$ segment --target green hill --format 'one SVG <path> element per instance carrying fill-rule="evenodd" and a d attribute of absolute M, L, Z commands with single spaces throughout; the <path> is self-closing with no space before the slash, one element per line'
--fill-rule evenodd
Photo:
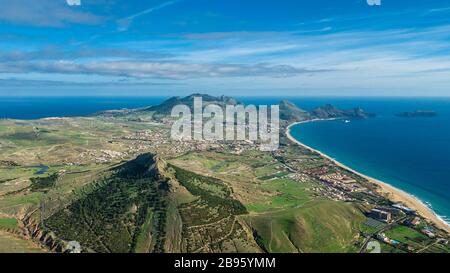
<path fill-rule="evenodd" d="M 235 105 L 240 104 L 238 101 L 231 97 L 223 96 L 217 97 L 205 94 L 195 93 L 183 98 L 179 97 L 174 97 L 170 98 L 162 103 L 158 105 L 142 109 L 141 111 L 145 111 L 154 112 L 159 115 L 170 115 L 173 108 L 177 105 L 183 104 L 188 106 L 192 111 L 194 104 L 194 97 L 201 97 L 203 102 L 203 107 L 210 104 L 215 104 L 224 107 L 227 105 Z"/>
<path fill-rule="evenodd" d="M 152 242 L 146 250 L 152 252 L 162 252 L 164 248 L 166 208 L 166 200 L 168 193 L 167 181 L 159 175 L 156 159 L 152 154 L 145 154 L 112 170 L 112 174 L 105 173 L 103 177 L 98 177 L 96 181 L 83 189 L 81 197 L 66 208 L 60 210 L 44 221 L 45 228 L 55 233 L 58 238 L 67 241 L 78 241 L 85 251 L 104 252 L 118 252 L 123 253 L 134 252 L 140 238 L 148 236 L 151 232 L 145 228 L 147 223 L 151 222 Z M 142 232 L 149 232 L 148 234 L 142 234 Z"/>
<path fill-rule="evenodd" d="M 315 118 L 319 119 L 340 118 L 366 118 L 374 115 L 369 113 L 360 108 L 356 108 L 349 110 L 341 110 L 330 104 L 316 108 L 309 112 L 302 109 L 295 105 L 294 103 L 287 100 L 284 100 L 279 103 L 280 117 L 281 120 L 289 122 L 299 122 Z M 174 97 L 170 98 L 158 105 L 136 110 L 138 112 L 152 112 L 157 116 L 165 116 L 170 115 L 173 108 L 174 107 L 181 104 L 186 105 L 193 111 L 194 97 L 201 97 L 203 102 L 203 107 L 212 104 L 218 105 L 224 108 L 228 105 L 238 105 L 242 103 L 232 97 L 224 96 L 217 97 L 205 94 L 195 93 L 183 98 L 179 97 Z"/>
<path fill-rule="evenodd" d="M 289 101 L 285 100 L 284 100 L 279 103 L 280 117 L 280 119 L 283 120 L 290 122 L 299 122 L 304 121 L 310 119 L 311 115 L 306 111 L 299 108 L 293 103 Z"/>
<path fill-rule="evenodd" d="M 311 111 L 311 117 L 318 119 L 342 118 L 367 118 L 375 116 L 374 114 L 365 112 L 362 108 L 356 108 L 348 110 L 343 110 L 339 109 L 332 105 L 328 104 L 323 106 L 322 106 L 315 109 Z"/>
<path fill-rule="evenodd" d="M 328 201 L 313 201 L 299 208 L 245 217 L 249 224 L 255 231 L 260 243 L 266 251 L 286 253 L 295 252 L 335 252 L 339 253 L 344 252 L 354 252 L 356 249 L 353 245 L 359 233 L 357 227 L 364 221 L 365 217 L 354 205 L 342 202 Z"/>

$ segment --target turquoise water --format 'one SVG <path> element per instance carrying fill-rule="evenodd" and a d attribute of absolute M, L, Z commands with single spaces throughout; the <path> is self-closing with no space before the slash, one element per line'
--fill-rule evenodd
<path fill-rule="evenodd" d="M 327 154 L 341 162 L 358 171 L 388 183 L 414 195 L 431 206 L 443 218 L 450 222 L 450 98 L 332 98 L 328 97 L 310 98 L 289 97 L 289 99 L 300 107 L 309 110 L 321 105 L 329 103 L 341 108 L 351 108 L 359 106 L 378 115 L 374 119 L 354 120 L 349 123 L 341 121 L 328 121 L 308 123 L 294 126 L 291 134 L 300 141 Z M 25 97 L 7 98 L 0 98 L 0 118 L 32 119 L 59 116 L 79 116 L 88 115 L 101 110 L 144 107 L 162 102 L 165 97 Z M 418 110 L 436 110 L 439 116 L 432 118 L 403 118 L 395 117 L 395 113 Z M 248 104 L 266 105 L 275 104 L 286 97 L 242 97 L 238 99 Z"/>
<path fill-rule="evenodd" d="M 449 223 L 450 219 L 450 99 L 361 99 L 353 102 L 363 106 L 369 110 L 378 114 L 376 118 L 361 120 L 352 120 L 349 124 L 341 120 L 312 122 L 295 125 L 291 131 L 293 137 L 311 147 L 321 151 L 342 163 L 360 172 L 388 183 L 417 197 L 432 208 L 438 215 Z M 432 118 L 405 118 L 395 117 L 395 113 L 406 111 L 413 111 L 417 109 L 436 110 L 439 116 Z"/>

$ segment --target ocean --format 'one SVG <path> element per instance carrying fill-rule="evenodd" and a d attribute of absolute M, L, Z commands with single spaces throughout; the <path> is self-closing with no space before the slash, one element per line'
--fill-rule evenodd
<path fill-rule="evenodd" d="M 115 109 L 131 108 L 138 108 L 161 103 L 166 97 L 0 97 L 0 118 L 23 119 L 27 120 L 51 117 L 69 117 L 89 115 L 99 111 Z"/>
<path fill-rule="evenodd" d="M 290 100 L 305 110 L 310 110 L 318 106 L 329 103 L 341 108 L 363 107 L 366 111 L 377 114 L 375 118 L 356 120 L 346 123 L 341 120 L 315 122 L 295 125 L 290 133 L 301 142 L 325 153 L 355 170 L 390 184 L 415 196 L 428 205 L 446 221 L 450 223 L 450 98 L 332 98 L 326 97 L 310 98 L 289 97 L 285 98 L 273 97 L 240 97 L 239 100 L 249 104 L 265 105 L 276 104 L 282 99 Z M 165 97 L 26 97 L 19 98 L 5 97 L 0 99 L 0 118 L 31 119 L 66 116 L 82 116 L 109 109 L 136 108 L 159 104 Z M 435 110 L 439 115 L 431 118 L 396 118 L 395 113 L 418 110 Z"/>
<path fill-rule="evenodd" d="M 301 142 L 324 153 L 355 170 L 392 185 L 413 195 L 422 201 L 435 211 L 444 220 L 450 224 L 450 99 L 446 98 L 434 99 L 427 98 L 401 99 L 386 99 L 374 98 L 372 99 L 356 99 L 327 101 L 341 107 L 354 106 L 360 106 L 370 112 L 376 113 L 378 117 L 361 120 L 353 120 L 347 123 L 342 120 L 323 121 L 300 124 L 293 127 L 291 131 L 292 136 Z M 396 117 L 395 113 L 417 110 L 435 110 L 439 116 L 427 118 L 406 118 Z"/>

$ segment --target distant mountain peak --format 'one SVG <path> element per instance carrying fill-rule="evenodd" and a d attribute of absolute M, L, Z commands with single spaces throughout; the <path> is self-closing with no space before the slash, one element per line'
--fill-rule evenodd
<path fill-rule="evenodd" d="M 300 108 L 289 100 L 284 99 L 279 102 L 280 119 L 289 122 L 299 122 L 314 119 L 346 118 L 367 118 L 375 115 L 366 112 L 360 107 L 348 110 L 343 110 L 338 108 L 331 104 L 326 104 L 316 108 L 309 112 Z M 138 111 L 144 111 L 153 112 L 157 115 L 163 116 L 166 115 L 170 115 L 173 108 L 178 105 L 183 104 L 188 106 L 192 111 L 194 104 L 194 98 L 201 98 L 203 103 L 203 107 L 211 104 L 215 104 L 224 108 L 228 105 L 244 105 L 233 97 L 223 95 L 219 96 L 215 96 L 199 93 L 194 93 L 184 97 L 175 96 L 171 97 L 160 104 L 142 109 Z"/>
<path fill-rule="evenodd" d="M 365 110 L 360 107 L 355 108 L 348 110 L 342 110 L 330 104 L 325 105 L 317 108 L 312 111 L 311 114 L 314 118 L 322 119 L 339 118 L 365 118 L 372 117 L 375 115 L 364 111 Z"/>
<path fill-rule="evenodd" d="M 183 98 L 179 97 L 174 97 L 170 98 L 158 105 L 149 107 L 142 111 L 151 111 L 161 115 L 170 115 L 173 107 L 177 105 L 182 104 L 186 105 L 192 109 L 193 109 L 194 98 L 202 98 L 203 106 L 211 104 L 216 104 L 223 107 L 226 105 L 233 105 L 242 104 L 232 97 L 224 96 L 224 95 L 217 97 L 211 95 L 199 93 L 194 93 Z"/>
<path fill-rule="evenodd" d="M 283 100 L 279 102 L 280 112 L 280 119 L 285 120 L 291 122 L 298 122 L 307 120 L 310 118 L 310 114 L 306 111 L 296 106 L 294 103 L 287 100 Z"/>

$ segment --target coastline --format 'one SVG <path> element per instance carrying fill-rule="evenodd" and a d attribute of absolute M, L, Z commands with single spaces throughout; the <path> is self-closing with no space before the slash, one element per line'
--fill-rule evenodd
<path fill-rule="evenodd" d="M 366 179 L 371 183 L 375 184 L 379 186 L 378 192 L 386 197 L 390 200 L 394 202 L 398 202 L 402 203 L 411 208 L 417 211 L 417 213 L 426 219 L 431 222 L 439 228 L 444 230 L 450 234 L 450 225 L 440 218 L 437 214 L 418 198 L 408 193 L 389 184 L 369 176 L 363 174 L 345 165 L 322 152 L 306 145 L 302 143 L 293 137 L 290 133 L 290 129 L 295 125 L 309 122 L 320 121 L 320 119 L 314 119 L 301 122 L 292 123 L 287 127 L 286 132 L 287 138 L 294 143 L 318 154 L 322 157 L 327 159 L 331 161 L 338 166 L 348 171 L 356 174 Z"/>

